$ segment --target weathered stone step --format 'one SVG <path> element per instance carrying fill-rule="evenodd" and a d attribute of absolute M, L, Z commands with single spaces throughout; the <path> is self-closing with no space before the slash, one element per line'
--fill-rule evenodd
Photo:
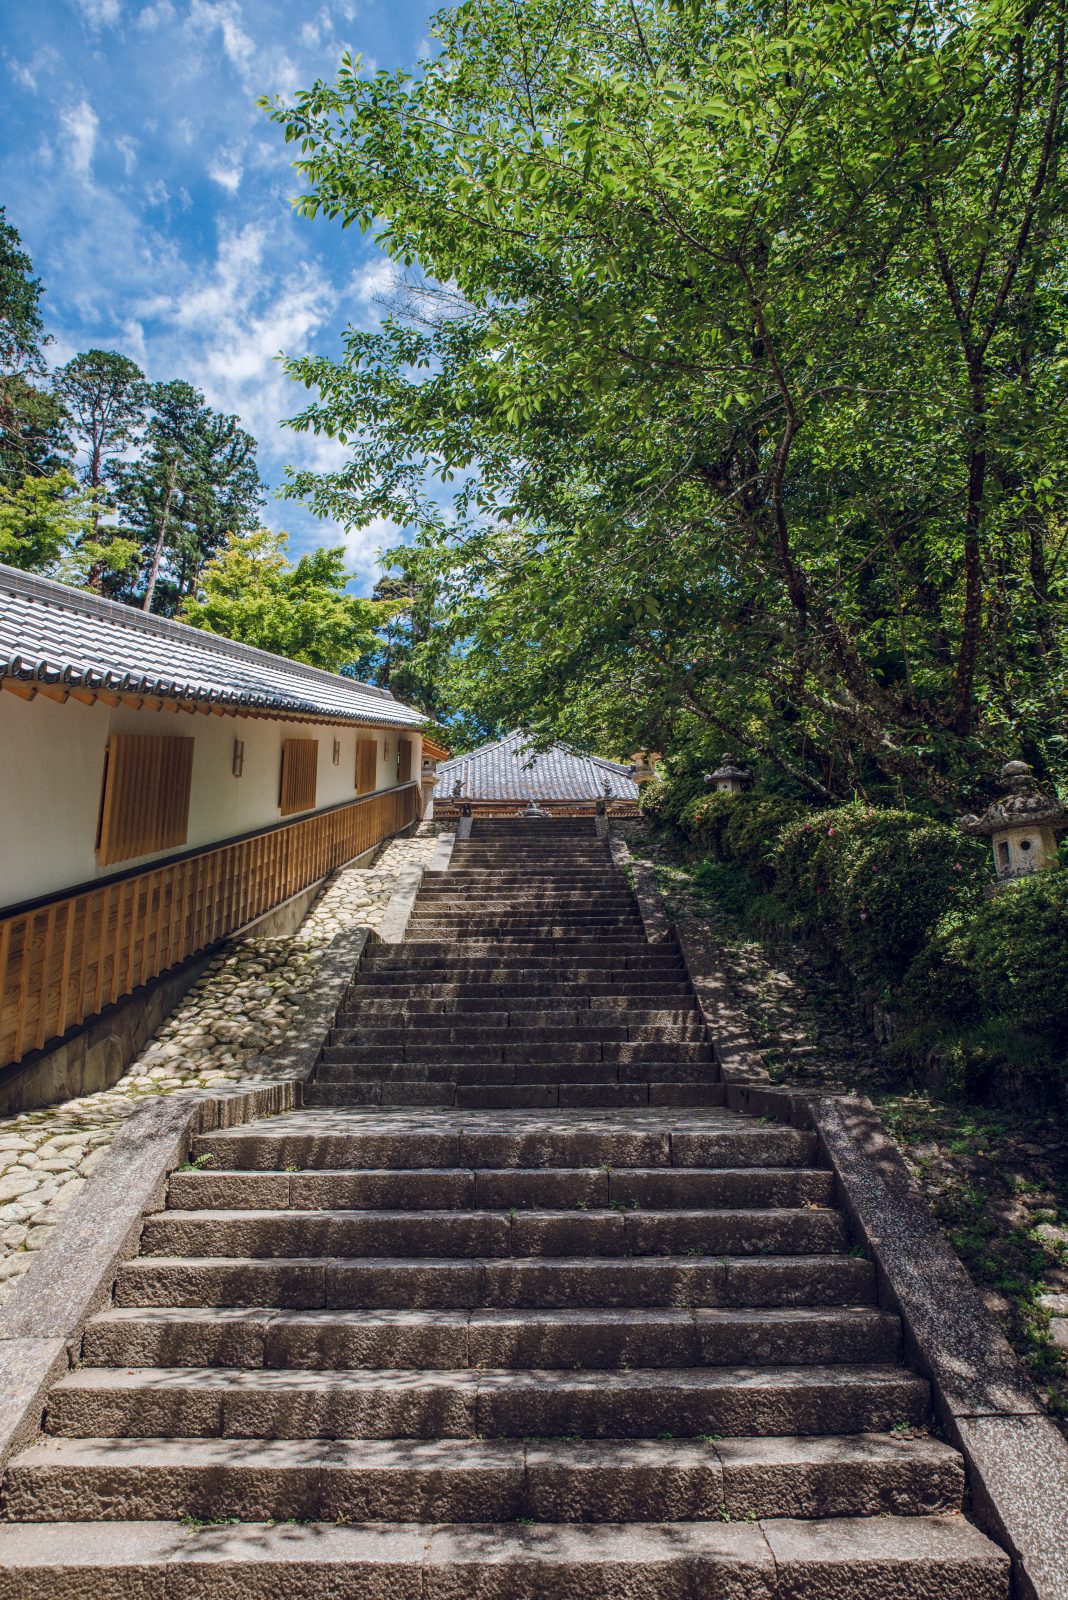
<path fill-rule="evenodd" d="M 83 1338 L 82 1359 L 86 1365 L 121 1367 L 165 1366 L 328 1369 L 377 1368 L 437 1370 L 466 1367 L 578 1368 L 819 1365 L 834 1363 L 894 1363 L 901 1354 L 900 1319 L 873 1306 L 769 1309 L 612 1309 L 576 1307 L 561 1309 L 361 1310 L 271 1310 L 260 1307 L 177 1307 L 113 1309 L 90 1320 Z"/>
<path fill-rule="evenodd" d="M 468 1001 L 446 1000 L 432 1002 L 368 999 L 345 1005 L 338 1012 L 334 1032 L 384 1026 L 460 1028 L 468 1025 L 513 1028 L 527 1026 L 538 1028 L 546 1025 L 613 1026 L 704 1026 L 702 1016 L 695 1005 L 657 1005 L 606 1000 L 598 1003 L 565 996 L 553 1000 L 519 999 L 506 1006 L 502 997 Z"/>
<path fill-rule="evenodd" d="M 491 1046 L 530 1041 L 552 1044 L 589 1043 L 699 1042 L 705 1039 L 705 1027 L 696 1012 L 684 1023 L 642 1022 L 617 1018 L 604 1021 L 561 1021 L 557 1016 L 523 1013 L 513 1019 L 506 1013 L 500 1018 L 472 1018 L 466 1023 L 455 1017 L 399 1017 L 390 1025 L 383 1016 L 331 1028 L 326 1049 L 357 1045 L 375 1047 L 403 1040 L 404 1044 Z"/>
<path fill-rule="evenodd" d="M 642 1042 L 590 1039 L 576 1041 L 547 1030 L 526 1041 L 521 1030 L 514 1033 L 503 1031 L 500 1039 L 466 1043 L 445 1040 L 422 1043 L 399 1032 L 392 1039 L 378 1043 L 351 1043 L 323 1048 L 324 1060 L 371 1064 L 394 1062 L 504 1063 L 531 1064 L 549 1061 L 555 1043 L 569 1062 L 607 1062 L 619 1065 L 634 1063 L 709 1063 L 712 1059 L 712 1046 L 705 1040 L 675 1042 L 654 1040 Z"/>
<path fill-rule="evenodd" d="M 551 1208 L 638 1206 L 646 1208 L 829 1206 L 835 1201 L 834 1174 L 827 1170 L 795 1168 L 701 1169 L 506 1168 L 497 1170 L 423 1168 L 404 1170 L 269 1172 L 225 1171 L 177 1171 L 170 1176 L 167 1207 L 180 1210 L 290 1208 L 300 1211 L 327 1209 Z"/>
<path fill-rule="evenodd" d="M 314 1256 L 515 1256 L 525 1258 L 585 1255 L 618 1256 L 677 1255 L 697 1250 L 704 1254 L 802 1253 L 809 1255 L 840 1252 L 849 1247 L 842 1215 L 834 1209 L 734 1209 L 726 1210 L 532 1210 L 513 1214 L 492 1210 L 353 1210 L 301 1212 L 286 1210 L 163 1211 L 146 1217 L 141 1238 L 142 1256 L 211 1256 L 256 1258 Z"/>
<path fill-rule="evenodd" d="M 960 1510 L 964 1478 L 959 1454 L 931 1438 L 899 1440 L 882 1433 L 847 1437 L 736 1438 L 717 1441 L 468 1441 L 458 1449 L 455 1440 L 135 1440 L 46 1438 L 12 1460 L 5 1477 L 5 1514 L 8 1521 L 76 1521 L 183 1518 L 368 1522 L 398 1518 L 429 1523 L 529 1519 L 536 1522 L 680 1522 L 780 1516 L 932 1515 Z"/>
<path fill-rule="evenodd" d="M 375 1072 L 376 1076 L 327 1081 L 318 1076 L 303 1090 L 306 1106 L 326 1108 L 367 1107 L 397 1108 L 418 1106 L 448 1109 L 590 1109 L 613 1110 L 722 1106 L 727 1096 L 723 1083 L 702 1080 L 695 1068 L 679 1067 L 671 1068 L 677 1080 L 648 1081 L 648 1069 L 642 1069 L 639 1082 L 600 1082 L 562 1081 L 559 1068 L 518 1067 L 515 1074 L 525 1080 L 517 1083 L 437 1081 L 384 1079 L 380 1066 L 365 1066 L 352 1071 Z M 493 1067 L 477 1069 L 485 1078 L 493 1075 Z M 555 1082 L 538 1081 L 550 1071 L 554 1072 Z M 592 1078 L 596 1064 L 585 1075 Z"/>
<path fill-rule="evenodd" d="M 438 969 L 444 972 L 458 968 L 479 971 L 487 968 L 520 976 L 525 969 L 536 964 L 542 972 L 571 969 L 594 971 L 599 968 L 617 968 L 621 971 L 673 974 L 684 970 L 678 952 L 633 941 L 620 940 L 598 943 L 580 940 L 527 942 L 514 940 L 504 950 L 498 941 L 465 940 L 460 950 L 457 941 L 451 941 L 371 947 L 360 966 L 370 971 L 400 969 L 413 973 L 417 968 Z M 490 959 L 483 964 L 476 959 L 482 952 Z"/>
<path fill-rule="evenodd" d="M 218 1167 L 273 1170 L 322 1168 L 517 1167 L 679 1167 L 684 1168 L 813 1167 L 818 1148 L 813 1133 L 714 1112 L 680 1121 L 667 1113 L 621 1118 L 593 1115 L 560 1121 L 519 1114 L 495 1118 L 422 1118 L 417 1114 L 324 1114 L 294 1112 L 265 1121 L 198 1136 L 193 1145 L 192 1160 L 211 1159 Z"/>
<path fill-rule="evenodd" d="M 565 1049 L 555 1056 L 550 1045 L 528 1051 L 536 1059 L 527 1061 L 510 1052 L 506 1061 L 497 1056 L 484 1060 L 473 1049 L 469 1055 L 461 1046 L 421 1051 L 423 1059 L 404 1059 L 404 1050 L 382 1051 L 369 1059 L 361 1055 L 355 1060 L 352 1046 L 327 1047 L 316 1069 L 316 1082 L 338 1082 L 379 1079 L 384 1084 L 400 1082 L 433 1082 L 469 1085 L 626 1084 L 677 1082 L 717 1083 L 719 1077 L 708 1055 L 689 1061 L 661 1060 L 672 1051 L 649 1042 L 628 1061 L 592 1059 L 581 1053 L 574 1061 Z"/>
<path fill-rule="evenodd" d="M 219 1600 L 225 1592 L 249 1600 L 319 1600 L 327 1572 L 338 1596 L 352 1600 L 493 1600 L 585 1600 L 705 1600 L 829 1600 L 830 1596 L 877 1597 L 881 1600 L 1009 1600 L 1009 1558 L 961 1516 L 933 1516 L 647 1524 L 455 1524 L 323 1523 L 188 1527 L 165 1521 L 129 1522 L 118 1539 L 114 1521 L 9 1524 L 0 1529 L 0 1571 L 4 1600 L 74 1600 L 74 1596 L 162 1596 L 164 1583 L 175 1600 Z"/>
<path fill-rule="evenodd" d="M 114 1303 L 121 1307 L 166 1306 L 275 1307 L 293 1309 L 473 1309 L 477 1308 L 562 1309 L 573 1306 L 639 1308 L 679 1306 L 774 1308 L 875 1304 L 875 1280 L 872 1262 L 846 1255 L 792 1256 L 784 1257 L 695 1257 L 504 1259 L 277 1258 L 251 1259 L 141 1257 L 126 1263 L 118 1271 Z"/>
<path fill-rule="evenodd" d="M 51 1391 L 45 1411 L 45 1431 L 67 1437 L 129 1438 L 188 1437 L 259 1438 L 450 1438 L 578 1435 L 585 1438 L 649 1438 L 659 1436 L 825 1434 L 883 1432 L 895 1425 L 923 1426 L 930 1398 L 926 1382 L 899 1366 L 857 1365 L 828 1367 L 708 1368 L 573 1371 L 504 1369 L 420 1371 L 180 1368 L 81 1368 L 61 1378 Z"/>
<path fill-rule="evenodd" d="M 361 970 L 350 992 L 350 997 L 396 995 L 399 1000 L 473 1000 L 490 1001 L 532 999 L 567 999 L 620 1002 L 633 998 L 644 1001 L 674 999 L 692 1002 L 692 988 L 685 980 L 669 975 L 657 979 L 636 971 L 566 968 L 559 976 L 526 967 L 520 974 L 500 974 L 497 968 L 469 967 L 467 977 L 429 976 L 406 969 Z"/>

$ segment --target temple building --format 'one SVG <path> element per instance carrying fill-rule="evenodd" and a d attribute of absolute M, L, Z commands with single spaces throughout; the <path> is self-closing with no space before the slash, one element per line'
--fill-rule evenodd
<path fill-rule="evenodd" d="M 326 876 L 416 823 L 423 812 L 421 714 L 379 689 L 0 565 L 0 738 L 5 802 L 0 830 L 0 1105 L 20 1103 L 2 1090 L 9 1077 L 70 1038 L 109 1007 L 287 904 L 303 907 Z M 66 1073 L 68 1092 L 101 1086 L 98 1074 Z"/>
<path fill-rule="evenodd" d="M 543 751 L 534 750 L 527 735 L 518 729 L 501 738 L 439 765 L 434 792 L 434 815 L 439 818 L 459 815 L 468 807 L 472 815 L 511 816 L 531 802 L 553 815 L 572 816 L 593 813 L 600 801 L 613 816 L 636 815 L 639 790 L 633 767 L 577 751 L 564 743 L 556 743 Z"/>

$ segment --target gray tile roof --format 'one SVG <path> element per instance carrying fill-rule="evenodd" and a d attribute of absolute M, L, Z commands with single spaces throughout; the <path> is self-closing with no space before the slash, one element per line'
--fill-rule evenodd
<path fill-rule="evenodd" d="M 435 798 L 449 799 L 458 780 L 462 785 L 462 800 L 524 800 L 530 797 L 540 800 L 595 800 L 606 796 L 618 799 L 637 800 L 639 789 L 626 766 L 576 751 L 559 742 L 542 753 L 532 752 L 526 734 L 517 729 L 503 738 L 440 765 Z"/>
<path fill-rule="evenodd" d="M 0 677 L 122 694 L 201 702 L 345 722 L 416 727 L 426 720 L 421 713 L 396 701 L 389 692 L 56 583 L 0 564 Z"/>

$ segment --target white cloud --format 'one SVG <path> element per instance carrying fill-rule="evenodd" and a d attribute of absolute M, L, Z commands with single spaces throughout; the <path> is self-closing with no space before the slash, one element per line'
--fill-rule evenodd
<path fill-rule="evenodd" d="M 368 305 L 391 292 L 396 285 L 397 277 L 395 268 L 391 260 L 385 257 L 379 257 L 366 263 L 354 273 L 349 286 L 350 291 L 363 305 Z"/>
<path fill-rule="evenodd" d="M 165 207 L 169 202 L 170 197 L 168 188 L 163 179 L 157 178 L 146 186 L 144 192 L 146 204 L 150 207 Z"/>
<path fill-rule="evenodd" d="M 152 32 L 174 21 L 176 13 L 171 0 L 156 0 L 156 4 L 145 5 L 137 15 L 136 24 L 139 29 L 146 32 Z"/>
<path fill-rule="evenodd" d="M 365 527 L 357 529 L 338 530 L 338 536 L 344 544 L 347 560 L 361 578 L 377 577 L 381 567 L 379 557 L 381 552 L 404 542 L 403 530 L 390 519 L 380 517 L 375 519 Z"/>
<path fill-rule="evenodd" d="M 233 152 L 220 152 L 207 166 L 208 176 L 221 187 L 231 194 L 236 194 L 240 188 L 243 174 L 243 165 Z"/>
<path fill-rule="evenodd" d="M 217 30 L 221 32 L 224 54 L 246 83 L 249 79 L 257 53 L 254 41 L 244 28 L 241 10 L 234 0 L 192 0 L 187 24 L 196 33 L 208 36 Z"/>
<path fill-rule="evenodd" d="M 315 48 L 319 44 L 321 36 L 319 25 L 317 21 L 310 21 L 304 23 L 301 29 L 301 41 L 307 48 Z"/>
<path fill-rule="evenodd" d="M 93 29 L 97 29 L 105 25 L 112 26 L 118 22 L 121 14 L 120 0 L 77 0 L 78 7 L 85 19 Z"/>
<path fill-rule="evenodd" d="M 82 100 L 78 105 L 66 108 L 60 115 L 61 132 L 68 148 L 69 165 L 74 175 L 82 179 L 90 178 L 99 124 L 98 118 L 87 100 Z"/>
<path fill-rule="evenodd" d="M 124 134 L 115 139 L 115 146 L 122 159 L 126 176 L 131 175 L 136 165 L 137 157 L 138 142 L 132 136 Z"/>

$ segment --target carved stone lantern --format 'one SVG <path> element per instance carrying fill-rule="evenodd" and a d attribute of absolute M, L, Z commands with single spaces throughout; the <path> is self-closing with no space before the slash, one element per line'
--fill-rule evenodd
<path fill-rule="evenodd" d="M 705 782 L 719 792 L 737 794 L 745 792 L 751 785 L 753 780 L 752 773 L 747 769 L 737 764 L 733 755 L 725 754 L 721 759 L 720 766 L 712 773 L 706 775 Z"/>
<path fill-rule="evenodd" d="M 628 770 L 628 774 L 635 783 L 640 787 L 651 780 L 655 774 L 655 770 L 650 761 L 648 752 L 642 751 L 636 753 Z"/>
<path fill-rule="evenodd" d="M 1002 768 L 1001 783 L 1006 797 L 993 803 L 979 816 L 963 816 L 959 825 L 966 833 L 991 839 L 998 888 L 1017 879 L 1058 866 L 1057 834 L 1068 829 L 1068 812 L 1055 797 L 1040 790 L 1029 763 L 1012 760 Z"/>
<path fill-rule="evenodd" d="M 437 783 L 438 771 L 438 763 L 435 758 L 424 754 L 421 766 L 420 782 L 423 806 L 423 819 L 430 820 L 433 816 L 434 792 Z"/>

